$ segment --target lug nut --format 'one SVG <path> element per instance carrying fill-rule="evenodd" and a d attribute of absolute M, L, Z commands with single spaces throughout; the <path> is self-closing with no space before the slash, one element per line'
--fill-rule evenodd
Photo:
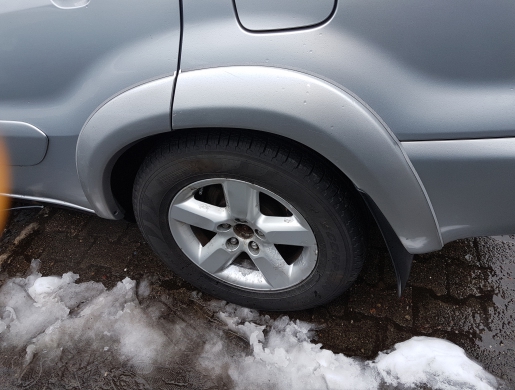
<path fill-rule="evenodd" d="M 229 223 L 222 223 L 217 226 L 217 230 L 220 231 L 225 232 L 230 230 L 231 226 Z"/>
<path fill-rule="evenodd" d="M 234 237 L 233 237 L 229 239 L 229 243 L 232 245 L 236 245 L 238 244 L 238 240 Z"/>
<path fill-rule="evenodd" d="M 264 236 L 264 233 L 257 229 L 255 231 L 256 235 L 260 237 L 261 238 L 265 237 Z"/>
<path fill-rule="evenodd" d="M 258 245 L 255 241 L 250 241 L 248 244 L 248 249 L 251 255 L 256 255 L 259 253 L 260 249 Z"/>

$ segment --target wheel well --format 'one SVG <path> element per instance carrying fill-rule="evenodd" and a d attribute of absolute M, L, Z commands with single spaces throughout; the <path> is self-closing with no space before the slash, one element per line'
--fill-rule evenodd
<path fill-rule="evenodd" d="M 111 172 L 110 179 L 111 190 L 116 200 L 125 212 L 124 219 L 131 221 L 135 221 L 132 204 L 132 192 L 135 178 L 140 167 L 148 153 L 161 142 L 170 137 L 181 135 L 179 133 L 208 130 L 203 128 L 183 129 L 173 131 L 170 133 L 163 133 L 144 138 L 126 147 L 116 161 Z M 366 224 L 375 223 L 368 209 L 361 198 L 358 191 L 349 178 L 337 167 L 325 157 L 307 146 L 289 138 L 266 132 L 244 129 L 232 129 L 230 130 L 252 133 L 265 133 L 267 135 L 290 143 L 301 149 L 306 149 L 318 159 L 329 165 L 336 171 L 340 173 L 343 179 L 349 183 L 349 188 L 354 188 L 357 201 L 362 205 L 363 214 L 367 219 Z"/>
<path fill-rule="evenodd" d="M 129 145 L 121 151 L 121 155 L 117 159 L 111 171 L 110 178 L 110 183 L 112 194 L 115 199 L 125 212 L 124 219 L 135 222 L 132 204 L 132 193 L 134 181 L 138 171 L 145 158 L 149 152 L 151 150 L 162 141 L 170 137 L 170 133 L 162 133 L 156 135 L 150 136 L 137 141 Z"/>

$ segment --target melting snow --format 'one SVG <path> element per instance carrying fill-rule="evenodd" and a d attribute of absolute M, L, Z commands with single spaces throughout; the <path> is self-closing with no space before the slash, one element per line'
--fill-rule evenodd
<path fill-rule="evenodd" d="M 60 277 L 43 277 L 38 272 L 38 262 L 34 260 L 31 274 L 25 278 L 15 278 L 5 281 L 0 291 L 0 345 L 3 352 L 16 353 L 21 351 L 24 357 L 17 370 L 8 371 L 9 375 L 22 375 L 38 357 L 44 356 L 50 368 L 72 347 L 74 356 L 86 360 L 92 356 L 96 362 L 102 354 L 112 354 L 119 361 L 129 365 L 168 366 L 187 359 L 189 368 L 199 374 L 204 383 L 220 384 L 237 389 L 374 389 L 392 386 L 399 388 L 418 388 L 424 385 L 434 389 L 496 389 L 501 383 L 476 363 L 468 358 L 461 348 L 445 340 L 425 337 L 416 337 L 395 345 L 391 351 L 381 352 L 372 362 L 333 353 L 312 341 L 315 334 L 313 324 L 282 317 L 274 321 L 256 311 L 217 301 L 211 302 L 209 308 L 221 325 L 217 329 L 208 320 L 204 325 L 189 310 L 171 310 L 167 304 L 148 298 L 151 288 L 147 281 L 136 282 L 126 278 L 109 291 L 99 282 L 76 283 L 79 276 L 70 272 Z M 238 335 L 247 343 L 248 347 L 235 348 L 220 327 Z"/>

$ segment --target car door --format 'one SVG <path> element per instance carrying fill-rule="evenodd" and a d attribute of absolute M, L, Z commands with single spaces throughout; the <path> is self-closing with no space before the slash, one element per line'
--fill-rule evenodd
<path fill-rule="evenodd" d="M 87 206 L 77 176 L 75 164 L 75 146 L 79 132 L 90 115 L 105 101 L 127 89 L 150 80 L 171 75 L 176 71 L 179 51 L 180 22 L 179 1 L 95 0 L 4 0 L 0 8 L 0 132 L 6 140 L 13 169 L 13 194 L 44 198 L 55 198 L 72 203 Z"/>

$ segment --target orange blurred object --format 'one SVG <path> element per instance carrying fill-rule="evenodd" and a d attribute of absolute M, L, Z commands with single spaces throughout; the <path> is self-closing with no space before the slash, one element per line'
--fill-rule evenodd
<path fill-rule="evenodd" d="M 0 138 L 0 193 L 9 193 L 10 179 L 10 174 L 8 160 L 8 153 L 4 143 Z M 2 196 L 0 196 L 0 235 L 2 234 L 8 214 L 8 210 L 10 203 L 10 198 Z"/>

